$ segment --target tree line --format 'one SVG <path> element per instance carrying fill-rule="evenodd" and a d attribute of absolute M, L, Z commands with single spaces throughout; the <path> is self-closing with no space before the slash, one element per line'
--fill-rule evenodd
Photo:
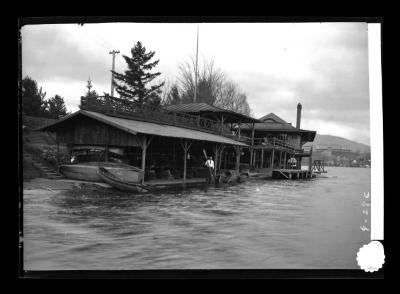
<path fill-rule="evenodd" d="M 146 105 L 154 107 L 176 104 L 202 102 L 221 107 L 222 108 L 249 115 L 251 114 L 251 110 L 247 101 L 247 96 L 240 88 L 238 84 L 231 79 L 221 69 L 216 68 L 213 60 L 209 61 L 205 60 L 197 70 L 197 84 L 195 78 L 196 67 L 194 58 L 179 65 L 176 80 L 173 84 L 162 82 L 156 82 L 156 78 L 160 76 L 161 72 L 152 72 L 150 71 L 158 65 L 159 60 L 152 60 L 155 54 L 155 51 L 147 51 L 139 40 L 131 50 L 131 57 L 123 55 L 128 67 L 122 74 L 112 70 L 116 91 L 122 98 L 141 106 Z M 194 98 L 196 90 L 196 101 Z"/>
<path fill-rule="evenodd" d="M 26 75 L 21 82 L 22 110 L 23 114 L 31 116 L 51 118 L 58 118 L 67 115 L 67 110 L 65 104 L 64 98 L 57 94 L 50 98 L 46 100 L 45 98 L 46 94 L 41 87 L 39 89 L 38 83 L 30 77 Z"/>
<path fill-rule="evenodd" d="M 238 83 L 229 78 L 227 74 L 215 66 L 214 60 L 203 60 L 198 69 L 193 57 L 178 66 L 176 80 L 172 84 L 166 81 L 160 81 L 161 72 L 152 72 L 160 60 L 154 60 L 155 51 L 148 51 L 139 40 L 131 50 L 131 56 L 122 55 L 128 67 L 122 74 L 111 70 L 115 88 L 121 99 L 132 102 L 134 106 L 162 107 L 167 105 L 189 103 L 206 103 L 247 115 L 251 115 L 251 110 L 247 101 L 247 96 L 241 89 Z M 22 81 L 22 112 L 27 115 L 54 118 L 58 118 L 67 114 L 64 98 L 57 94 L 46 101 L 46 93 L 38 86 L 37 82 L 27 75 Z M 93 88 L 90 77 L 86 86 L 87 90 L 82 98 L 95 98 L 99 95 Z M 196 68 L 197 68 L 197 82 L 195 76 Z"/>

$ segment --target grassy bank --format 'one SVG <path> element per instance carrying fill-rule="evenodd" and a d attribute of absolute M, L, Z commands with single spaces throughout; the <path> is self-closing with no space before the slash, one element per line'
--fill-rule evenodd
<path fill-rule="evenodd" d="M 56 121 L 55 119 L 37 117 L 23 116 L 23 156 L 22 160 L 23 166 L 23 180 L 30 180 L 35 178 L 46 177 L 46 175 L 40 168 L 36 167 L 34 163 L 43 165 L 55 171 L 57 170 L 57 147 L 54 134 L 44 132 L 36 131 L 39 128 Z M 60 164 L 66 164 L 69 160 L 69 155 L 66 146 L 60 145 Z"/>

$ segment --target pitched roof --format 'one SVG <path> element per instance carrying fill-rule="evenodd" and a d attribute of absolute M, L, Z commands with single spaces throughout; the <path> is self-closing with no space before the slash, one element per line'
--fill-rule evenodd
<path fill-rule="evenodd" d="M 259 123 L 255 123 L 254 126 L 255 131 L 264 132 L 269 132 L 276 133 L 274 132 L 291 133 L 298 133 L 302 136 L 304 141 L 312 142 L 314 139 L 317 131 L 306 130 L 297 128 L 288 123 L 273 113 L 268 114 L 259 119 L 265 122 Z M 250 130 L 253 128 L 247 125 L 242 125 L 241 128 L 243 130 Z"/>
<path fill-rule="evenodd" d="M 274 122 L 283 124 L 287 124 L 287 122 L 283 120 L 283 119 L 279 117 L 275 114 L 274 113 L 270 113 L 258 119 L 265 122 Z"/>
<path fill-rule="evenodd" d="M 72 119 L 80 115 L 86 116 L 127 132 L 135 135 L 138 133 L 154 135 L 167 137 L 182 138 L 204 141 L 209 141 L 233 145 L 248 146 L 245 144 L 223 136 L 182 127 L 174 126 L 158 123 L 147 122 L 138 120 L 109 116 L 101 113 L 82 110 L 78 111 L 44 127 L 40 128 L 41 131 L 56 131 L 58 127 L 61 127 L 64 121 Z"/>
<path fill-rule="evenodd" d="M 260 122 L 260 120 L 251 117 L 234 111 L 225 109 L 206 103 L 188 103 L 184 104 L 180 104 L 164 106 L 163 109 L 169 111 L 178 112 L 182 112 L 194 114 L 225 114 L 225 122 L 228 123 L 234 122 L 253 123 Z"/>
<path fill-rule="evenodd" d="M 188 103 L 184 104 L 179 104 L 164 106 L 163 108 L 167 110 L 173 111 L 186 112 L 199 112 L 206 111 L 219 112 L 222 110 L 221 109 L 213 105 L 206 103 Z"/>

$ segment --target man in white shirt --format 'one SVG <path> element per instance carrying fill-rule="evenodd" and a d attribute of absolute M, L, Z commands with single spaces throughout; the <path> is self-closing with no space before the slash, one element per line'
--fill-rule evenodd
<path fill-rule="evenodd" d="M 289 167 L 292 169 L 296 169 L 297 167 L 297 160 L 292 156 L 288 161 Z"/>
<path fill-rule="evenodd" d="M 214 161 L 213 161 L 211 156 L 209 156 L 207 162 L 206 160 L 205 165 L 209 168 L 209 172 L 207 178 L 207 179 L 210 184 L 211 180 L 211 176 L 214 172 Z"/>

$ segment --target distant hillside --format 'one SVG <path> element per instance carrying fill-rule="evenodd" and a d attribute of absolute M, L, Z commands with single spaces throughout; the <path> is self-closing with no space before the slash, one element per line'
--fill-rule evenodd
<path fill-rule="evenodd" d="M 370 150 L 370 146 L 360 143 L 356 142 L 340 137 L 329 135 L 322 135 L 316 134 L 316 136 L 314 142 L 310 143 L 310 142 L 305 144 L 305 146 L 309 146 L 312 145 L 315 147 L 319 146 L 337 148 L 339 147 L 351 149 L 352 151 L 369 152 Z"/>

